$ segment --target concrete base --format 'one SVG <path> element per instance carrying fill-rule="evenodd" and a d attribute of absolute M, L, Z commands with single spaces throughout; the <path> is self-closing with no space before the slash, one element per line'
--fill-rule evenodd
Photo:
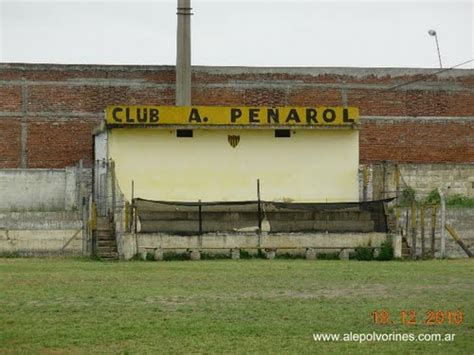
<path fill-rule="evenodd" d="M 140 254 L 141 261 L 142 260 L 146 261 L 147 260 L 147 256 L 148 252 L 145 250 L 146 251 L 142 251 Z"/>
<path fill-rule="evenodd" d="M 265 249 L 265 253 L 266 259 L 272 260 L 273 259 L 274 259 L 276 254 L 276 250 L 274 249 Z"/>
<path fill-rule="evenodd" d="M 392 244 L 394 252 L 394 258 L 401 258 L 402 256 L 402 239 L 401 235 L 393 235 L 392 238 Z"/>
<path fill-rule="evenodd" d="M 344 249 L 340 251 L 339 255 L 339 259 L 342 260 L 349 260 L 349 251 L 348 249 Z"/>
<path fill-rule="evenodd" d="M 157 248 L 154 252 L 154 257 L 156 261 L 162 261 L 164 257 L 164 254 L 163 249 L 159 248 Z"/>
<path fill-rule="evenodd" d="M 119 250 L 125 260 L 132 258 L 136 253 L 136 247 L 137 243 L 140 251 L 143 248 L 165 248 L 165 250 L 190 250 L 221 249 L 226 252 L 233 249 L 239 249 L 244 250 L 248 249 L 253 250 L 277 249 L 277 251 L 285 251 L 286 248 L 304 253 L 306 249 L 323 250 L 328 250 L 332 247 L 353 249 L 359 246 L 367 245 L 380 246 L 382 242 L 386 240 L 386 233 L 285 233 L 279 234 L 259 235 L 255 233 L 211 233 L 200 236 L 196 235 L 184 236 L 161 233 L 141 233 L 137 234 L 137 241 L 132 233 L 124 233 L 117 239 L 121 241 Z"/>
<path fill-rule="evenodd" d="M 316 257 L 316 253 L 315 249 L 311 248 L 307 248 L 306 251 L 305 255 L 307 260 L 315 260 L 317 256 Z"/>
<path fill-rule="evenodd" d="M 232 249 L 231 250 L 231 259 L 235 260 L 240 259 L 240 249 L 236 248 Z"/>
<path fill-rule="evenodd" d="M 189 254 L 190 260 L 196 261 L 201 259 L 201 254 L 199 250 L 191 250 Z"/>

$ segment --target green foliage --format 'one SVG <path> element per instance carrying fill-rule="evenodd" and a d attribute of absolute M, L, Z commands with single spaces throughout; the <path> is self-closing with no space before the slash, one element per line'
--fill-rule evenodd
<path fill-rule="evenodd" d="M 432 205 L 433 204 L 439 204 L 440 202 L 440 197 L 439 193 L 437 189 L 433 189 L 428 195 L 426 199 L 425 198 L 425 203 L 428 204 Z"/>
<path fill-rule="evenodd" d="M 446 201 L 446 205 L 452 207 L 465 207 L 470 208 L 474 207 L 474 198 L 467 197 L 460 194 L 455 194 L 450 196 L 447 196 Z M 433 204 L 440 204 L 440 197 L 439 193 L 437 189 L 433 189 L 428 195 L 424 202 L 426 204 L 432 205 Z"/>
<path fill-rule="evenodd" d="M 146 261 L 154 261 L 155 259 L 154 254 L 150 252 L 149 251 L 146 255 Z"/>
<path fill-rule="evenodd" d="M 474 207 L 474 198 L 470 198 L 462 195 L 460 194 L 455 194 L 453 195 L 448 197 L 446 201 L 447 206 L 460 207 Z"/>
<path fill-rule="evenodd" d="M 394 256 L 394 251 L 393 249 L 391 237 L 387 237 L 387 239 L 382 243 L 379 254 L 376 259 L 380 261 L 385 261 L 392 260 Z"/>
<path fill-rule="evenodd" d="M 317 255 L 317 259 L 320 260 L 338 260 L 339 258 L 339 253 L 337 252 L 333 252 L 331 253 L 321 253 Z"/>
<path fill-rule="evenodd" d="M 409 187 L 406 187 L 402 192 L 399 198 L 399 204 L 402 206 L 410 206 L 414 203 L 416 203 L 416 192 L 413 188 Z"/>
<path fill-rule="evenodd" d="M 163 253 L 163 260 L 166 261 L 178 261 L 189 260 L 189 255 L 186 253 L 180 252 L 176 252 L 168 251 Z"/>
<path fill-rule="evenodd" d="M 240 259 L 252 259 L 254 257 L 251 253 L 246 250 L 241 250 L 240 253 Z"/>
<path fill-rule="evenodd" d="M 22 256 L 17 252 L 4 252 L 0 253 L 0 258 L 21 258 Z"/>
<path fill-rule="evenodd" d="M 355 247 L 355 252 L 354 256 L 356 260 L 363 261 L 368 261 L 373 260 L 373 249 L 369 247 L 365 246 L 361 246 L 356 248 Z"/>

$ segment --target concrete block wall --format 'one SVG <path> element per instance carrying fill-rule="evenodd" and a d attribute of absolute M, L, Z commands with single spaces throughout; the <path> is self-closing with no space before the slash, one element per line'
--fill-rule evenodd
<path fill-rule="evenodd" d="M 447 164 L 414 164 L 416 163 L 395 164 L 387 162 L 388 163 L 362 164 L 359 170 L 359 185 L 360 199 L 363 200 L 363 172 L 366 168 L 368 172 L 368 178 L 367 195 L 369 200 L 396 196 L 396 171 L 398 168 L 400 175 L 399 188 L 401 192 L 406 187 L 410 187 L 415 190 L 417 199 L 424 200 L 432 190 L 439 188 L 445 188 L 447 192 L 447 196 L 458 194 L 468 197 L 474 197 L 474 163 L 456 164 L 451 163 Z"/>
<path fill-rule="evenodd" d="M 194 105 L 350 105 L 359 107 L 361 115 L 360 160 L 364 163 L 381 161 L 427 163 L 474 163 L 474 105 L 474 70 L 451 70 L 437 75 L 435 69 L 327 68 L 259 68 L 237 67 L 198 67 L 193 68 L 192 100 Z M 76 164 L 81 158 L 87 168 L 93 166 L 91 129 L 103 119 L 104 109 L 109 104 L 142 104 L 173 105 L 175 73 L 173 66 L 115 66 L 24 64 L 0 64 L 0 168 L 62 168 Z M 387 90 L 394 86 L 415 79 L 422 80 L 395 90 Z"/>
<path fill-rule="evenodd" d="M 83 196 L 88 197 L 91 191 L 91 169 L 83 169 L 81 177 L 79 167 L 67 167 L 64 169 L 0 169 L 0 211 L 59 211 L 63 210 L 67 211 L 80 209 L 82 202 L 78 200 Z"/>
<path fill-rule="evenodd" d="M 0 255 L 17 254 L 26 256 L 49 255 L 82 255 L 85 251 L 83 223 L 79 212 L 65 211 L 57 211 L 55 212 L 0 212 Z"/>
<path fill-rule="evenodd" d="M 456 208 L 448 206 L 446 213 L 446 223 L 453 227 L 469 249 L 474 253 L 474 208 Z M 452 258 L 464 258 L 468 256 L 462 249 L 446 231 L 446 256 Z M 431 250 L 431 209 L 426 209 L 425 214 L 425 243 L 427 250 Z M 440 212 L 438 207 L 436 216 L 435 235 L 435 256 L 440 256 L 440 245 L 441 241 L 440 226 Z M 421 255 L 421 237 L 420 212 L 418 209 L 417 214 L 417 255 Z M 400 224 L 404 230 L 406 236 L 406 209 L 402 209 L 400 219 Z M 410 215 L 410 211 L 408 217 L 409 219 L 407 240 L 410 246 L 412 245 L 412 240 Z"/>

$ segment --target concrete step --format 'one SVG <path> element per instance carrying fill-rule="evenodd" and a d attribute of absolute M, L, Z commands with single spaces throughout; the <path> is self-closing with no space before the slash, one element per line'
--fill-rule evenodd
<path fill-rule="evenodd" d="M 115 239 L 111 239 L 105 240 L 99 239 L 98 242 L 98 246 L 101 247 L 116 247 L 116 243 Z"/>
<path fill-rule="evenodd" d="M 117 253 L 118 251 L 116 246 L 110 247 L 112 246 L 99 246 L 98 249 L 98 253 L 99 255 L 113 253 Z"/>
<path fill-rule="evenodd" d="M 97 217 L 96 224 L 96 229 L 99 230 L 107 230 L 112 229 L 113 225 L 113 223 L 111 223 L 108 217 Z"/>
<path fill-rule="evenodd" d="M 97 230 L 99 231 L 95 231 L 95 235 L 98 237 L 110 237 L 114 235 L 113 231 L 111 230 L 106 230 L 108 231 L 102 230 Z"/>

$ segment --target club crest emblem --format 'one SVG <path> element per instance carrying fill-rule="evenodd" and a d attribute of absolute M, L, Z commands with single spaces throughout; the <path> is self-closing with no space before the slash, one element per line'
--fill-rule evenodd
<path fill-rule="evenodd" d="M 239 144 L 240 140 L 240 136 L 234 135 L 229 135 L 228 137 L 228 141 L 230 145 L 234 148 Z"/>

